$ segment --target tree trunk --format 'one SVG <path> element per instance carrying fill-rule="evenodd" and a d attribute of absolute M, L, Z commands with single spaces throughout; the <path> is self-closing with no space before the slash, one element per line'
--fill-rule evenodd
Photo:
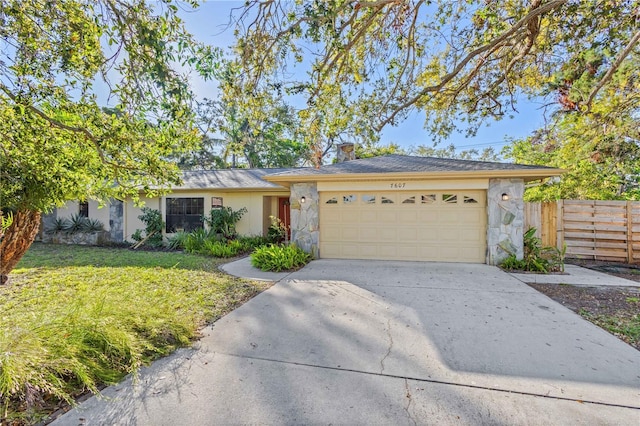
<path fill-rule="evenodd" d="M 8 280 L 8 274 L 16 265 L 33 242 L 38 232 L 40 224 L 41 213 L 37 211 L 25 210 L 18 210 L 13 217 L 13 222 L 6 230 L 0 242 L 0 285 L 5 284 Z"/>

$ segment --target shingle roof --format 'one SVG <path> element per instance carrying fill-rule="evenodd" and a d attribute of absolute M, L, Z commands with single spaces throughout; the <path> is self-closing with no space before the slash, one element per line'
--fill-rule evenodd
<path fill-rule="evenodd" d="M 318 169 L 312 168 L 289 169 L 272 175 L 277 176 L 298 176 L 344 174 L 400 173 L 440 172 L 506 171 L 547 169 L 550 171 L 558 169 L 543 166 L 464 160 L 429 157 L 421 157 L 391 154 L 383 156 L 347 161 L 340 163 L 322 166 Z"/>
<path fill-rule="evenodd" d="M 262 177 L 268 174 L 297 170 L 288 168 L 272 168 L 268 169 L 227 169 L 196 171 L 184 171 L 182 177 L 183 185 L 173 187 L 173 189 L 259 189 L 282 189 L 283 187 L 277 184 L 266 181 Z"/>

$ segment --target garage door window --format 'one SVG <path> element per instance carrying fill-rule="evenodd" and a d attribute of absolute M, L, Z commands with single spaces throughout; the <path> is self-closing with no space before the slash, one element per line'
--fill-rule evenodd
<path fill-rule="evenodd" d="M 388 197 L 382 196 L 381 199 L 381 204 L 393 204 L 394 202 L 394 200 Z"/>
<path fill-rule="evenodd" d="M 443 201 L 448 204 L 456 204 L 457 202 L 457 195 L 453 194 L 443 194 Z"/>
<path fill-rule="evenodd" d="M 329 199 L 326 202 L 326 204 L 338 204 L 338 202 L 337 197 L 333 197 Z"/>
<path fill-rule="evenodd" d="M 475 198 L 468 196 L 465 195 L 464 198 L 464 203 L 467 204 L 477 204 L 478 202 Z"/>
<path fill-rule="evenodd" d="M 357 198 L 355 195 L 351 194 L 349 195 L 347 195 L 343 196 L 343 203 L 346 204 L 352 204 L 356 203 L 357 199 Z"/>
<path fill-rule="evenodd" d="M 436 194 L 429 194 L 425 195 L 422 195 L 421 198 L 421 203 L 424 204 L 432 204 L 436 202 Z"/>
<path fill-rule="evenodd" d="M 375 195 L 362 195 L 361 199 L 363 204 L 375 204 L 376 200 L 376 199 Z"/>
<path fill-rule="evenodd" d="M 415 204 L 415 196 L 412 196 L 407 198 L 402 201 L 402 204 Z"/>

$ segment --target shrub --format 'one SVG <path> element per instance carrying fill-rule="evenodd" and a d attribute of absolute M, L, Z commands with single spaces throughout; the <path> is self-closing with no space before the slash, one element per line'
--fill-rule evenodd
<path fill-rule="evenodd" d="M 145 243 L 154 248 L 161 247 L 163 244 L 162 230 L 164 225 L 160 211 L 155 209 L 144 207 L 142 210 L 142 214 L 137 217 L 145 224 L 145 234 L 143 238 L 141 231 L 137 230 L 132 234 L 132 238 L 139 243 L 148 237 Z"/>
<path fill-rule="evenodd" d="M 237 256 L 242 250 L 242 246 L 240 242 L 236 240 L 224 241 L 218 241 L 208 240 L 204 242 L 204 247 L 201 254 L 205 254 L 220 258 L 227 258 Z"/>
<path fill-rule="evenodd" d="M 204 220 L 207 224 L 210 230 L 215 234 L 220 235 L 225 239 L 234 239 L 237 235 L 236 229 L 235 225 L 248 210 L 244 207 L 234 212 L 231 207 L 221 207 L 223 208 L 212 209 L 209 214 L 209 217 L 205 217 Z"/>
<path fill-rule="evenodd" d="M 281 243 L 287 240 L 288 234 L 288 230 L 284 222 L 278 218 L 274 216 L 270 216 L 271 224 L 268 229 L 267 236 L 270 243 Z"/>
<path fill-rule="evenodd" d="M 167 245 L 169 249 L 174 250 L 181 250 L 185 249 L 185 243 L 190 233 L 183 231 L 178 231 L 168 238 Z"/>
<path fill-rule="evenodd" d="M 523 236 L 524 250 L 524 254 L 523 259 L 517 259 L 516 255 L 512 252 L 505 260 L 501 262 L 499 266 L 506 270 L 521 270 L 531 272 L 547 273 L 552 272 L 564 272 L 564 257 L 566 250 L 566 246 L 561 250 L 554 247 L 543 247 L 541 239 L 535 236 L 536 229 L 532 227 L 527 230 Z"/>
<path fill-rule="evenodd" d="M 74 214 L 65 222 L 65 226 L 63 230 L 68 233 L 75 233 L 84 231 L 86 228 L 86 224 L 87 218 L 78 214 Z"/>
<path fill-rule="evenodd" d="M 86 232 L 97 232 L 102 231 L 104 230 L 104 226 L 102 222 L 97 219 L 85 218 L 85 220 L 83 226 L 83 231 Z"/>
<path fill-rule="evenodd" d="M 236 240 L 242 244 L 242 252 L 246 253 L 251 252 L 257 248 L 268 244 L 271 242 L 269 237 L 259 236 L 244 236 L 240 237 Z"/>
<path fill-rule="evenodd" d="M 311 260 L 311 256 L 293 244 L 287 245 L 279 245 L 272 244 L 257 248 L 251 256 L 251 264 L 256 267 L 264 271 L 269 271 L 276 272 L 294 270 L 303 266 Z"/>
<path fill-rule="evenodd" d="M 56 218 L 51 226 L 45 230 L 46 233 L 51 234 L 58 232 L 62 232 L 66 230 L 70 225 L 68 223 L 68 219 L 64 218 Z"/>
<path fill-rule="evenodd" d="M 201 228 L 194 230 L 187 234 L 184 240 L 184 249 L 189 253 L 198 253 L 202 251 L 204 247 L 206 241 L 211 240 L 215 240 L 215 236 L 211 233 Z"/>

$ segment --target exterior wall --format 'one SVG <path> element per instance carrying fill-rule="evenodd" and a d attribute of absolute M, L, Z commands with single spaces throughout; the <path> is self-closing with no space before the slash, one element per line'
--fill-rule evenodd
<path fill-rule="evenodd" d="M 241 235 L 264 235 L 269 225 L 269 215 L 277 215 L 277 196 L 289 196 L 288 192 L 233 192 L 211 191 L 182 191 L 169 194 L 162 198 L 162 205 L 161 210 L 163 219 L 166 223 L 166 198 L 204 198 L 204 215 L 207 216 L 211 208 L 211 197 L 222 197 L 224 207 L 230 207 L 235 211 L 245 207 L 247 211 L 236 225 L 237 232 Z"/>
<path fill-rule="evenodd" d="M 306 252 L 311 254 L 315 258 L 319 258 L 319 196 L 316 183 L 297 183 L 291 185 L 290 207 L 291 209 L 291 241 Z M 304 202 L 300 202 L 304 196 Z"/>
<path fill-rule="evenodd" d="M 79 201 L 69 201 L 62 207 L 57 208 L 51 214 L 47 215 L 47 219 L 45 223 L 45 228 L 51 226 L 56 219 L 69 218 L 79 213 Z M 97 201 L 91 200 L 88 202 L 89 206 L 89 212 L 88 217 L 92 219 L 97 219 L 104 225 L 104 229 L 108 231 L 110 229 L 110 225 L 109 221 L 110 219 L 109 204 L 101 207 Z"/>
<path fill-rule="evenodd" d="M 523 256 L 524 208 L 523 194 L 524 190 L 524 179 L 490 179 L 487 193 L 488 211 L 487 242 L 487 263 L 493 265 L 498 264 L 511 254 L 515 254 L 520 260 Z M 509 199 L 504 201 L 501 194 L 507 194 Z"/>
<path fill-rule="evenodd" d="M 145 224 L 137 217 L 142 214 L 142 208 L 146 207 L 163 211 L 160 204 L 160 199 L 156 197 L 152 198 L 140 197 L 140 201 L 145 203 L 139 206 L 134 205 L 133 201 L 128 198 L 125 202 L 123 208 L 124 214 L 123 237 L 125 241 L 132 241 L 131 236 L 138 229 L 145 230 Z"/>

